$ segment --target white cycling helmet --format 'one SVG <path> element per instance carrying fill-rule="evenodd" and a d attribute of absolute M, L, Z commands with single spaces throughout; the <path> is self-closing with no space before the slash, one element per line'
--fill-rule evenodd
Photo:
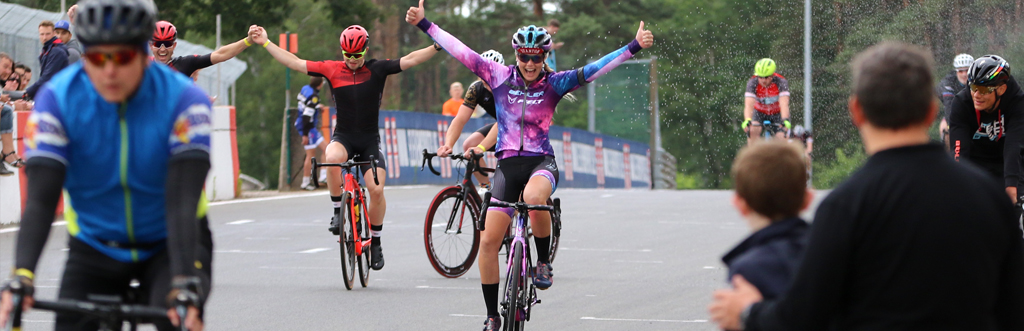
<path fill-rule="evenodd" d="M 975 60 L 974 57 L 968 54 L 963 53 L 956 56 L 954 60 L 954 68 L 967 68 L 971 66 Z"/>
<path fill-rule="evenodd" d="M 482 57 L 489 60 L 496 62 L 502 65 L 505 65 L 504 59 L 502 54 L 494 50 L 489 50 L 481 54 Z"/>

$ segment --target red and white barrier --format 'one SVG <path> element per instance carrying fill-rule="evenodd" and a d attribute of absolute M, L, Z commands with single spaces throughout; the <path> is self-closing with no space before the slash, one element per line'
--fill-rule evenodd
<path fill-rule="evenodd" d="M 573 153 L 571 137 L 571 132 L 565 131 L 567 132 L 563 132 L 563 160 L 565 176 L 566 180 L 571 181 L 573 180 L 573 159 L 572 157 Z"/>

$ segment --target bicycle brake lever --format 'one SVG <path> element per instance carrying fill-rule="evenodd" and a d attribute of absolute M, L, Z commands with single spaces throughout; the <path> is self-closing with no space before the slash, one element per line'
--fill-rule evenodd
<path fill-rule="evenodd" d="M 312 181 L 314 188 L 318 189 L 319 187 L 319 166 L 315 158 L 316 157 L 311 157 L 311 171 L 312 171 L 311 175 Z"/>
<path fill-rule="evenodd" d="M 487 191 L 483 196 L 480 208 L 480 214 L 478 228 L 482 233 L 485 229 L 486 218 L 487 212 L 487 207 L 489 207 L 489 202 L 491 198 L 491 191 Z"/>
<path fill-rule="evenodd" d="M 372 172 L 374 180 L 375 185 L 380 185 L 378 178 L 377 170 L 377 164 L 376 157 L 371 155 L 370 160 L 371 160 Z"/>

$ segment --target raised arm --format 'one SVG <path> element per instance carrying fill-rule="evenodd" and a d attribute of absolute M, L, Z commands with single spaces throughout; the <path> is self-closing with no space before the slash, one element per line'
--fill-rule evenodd
<path fill-rule="evenodd" d="M 212 64 L 217 64 L 228 60 L 238 55 L 250 45 L 254 44 L 252 35 L 248 35 L 243 39 L 221 47 L 211 54 L 211 60 Z M 250 29 L 251 32 L 257 26 L 253 25 Z"/>
<path fill-rule="evenodd" d="M 635 39 L 625 46 L 579 69 L 574 70 L 575 75 L 562 75 L 555 85 L 561 95 L 567 93 L 585 84 L 593 81 L 610 71 L 622 63 L 629 59 L 643 48 L 647 48 L 653 46 L 653 34 L 648 30 L 644 30 L 644 22 L 641 21 Z"/>
<path fill-rule="evenodd" d="M 257 31 L 250 33 L 250 36 L 256 44 L 263 45 L 272 56 L 280 63 L 293 70 L 295 70 L 304 74 L 308 74 L 306 65 L 306 61 L 298 57 L 294 54 L 282 49 L 268 39 L 267 34 L 264 28 L 258 26 Z"/>
<path fill-rule="evenodd" d="M 403 71 L 410 68 L 418 65 L 428 60 L 442 49 L 432 45 L 425 48 L 412 52 L 405 56 L 400 59 L 400 66 Z"/>
<path fill-rule="evenodd" d="M 421 0 L 418 7 L 410 7 L 407 13 L 406 21 L 418 27 L 427 34 L 446 51 L 484 81 L 491 86 L 497 86 L 510 76 L 512 72 L 510 68 L 489 60 L 485 59 L 456 38 L 429 21 L 424 16 L 423 0 Z"/>

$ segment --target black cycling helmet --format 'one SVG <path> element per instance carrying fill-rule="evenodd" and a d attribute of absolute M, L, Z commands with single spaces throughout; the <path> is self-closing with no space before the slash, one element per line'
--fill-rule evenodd
<path fill-rule="evenodd" d="M 975 60 L 968 70 L 968 76 L 967 80 L 969 85 L 989 86 L 997 86 L 1006 83 L 1010 78 L 1011 72 L 1009 63 L 998 55 L 985 55 Z"/>
<path fill-rule="evenodd" d="M 155 27 L 157 9 L 151 0 L 84 0 L 79 2 L 76 18 L 76 36 L 84 45 L 111 44 L 123 44 L 136 45 L 145 44 L 152 38 Z"/>

